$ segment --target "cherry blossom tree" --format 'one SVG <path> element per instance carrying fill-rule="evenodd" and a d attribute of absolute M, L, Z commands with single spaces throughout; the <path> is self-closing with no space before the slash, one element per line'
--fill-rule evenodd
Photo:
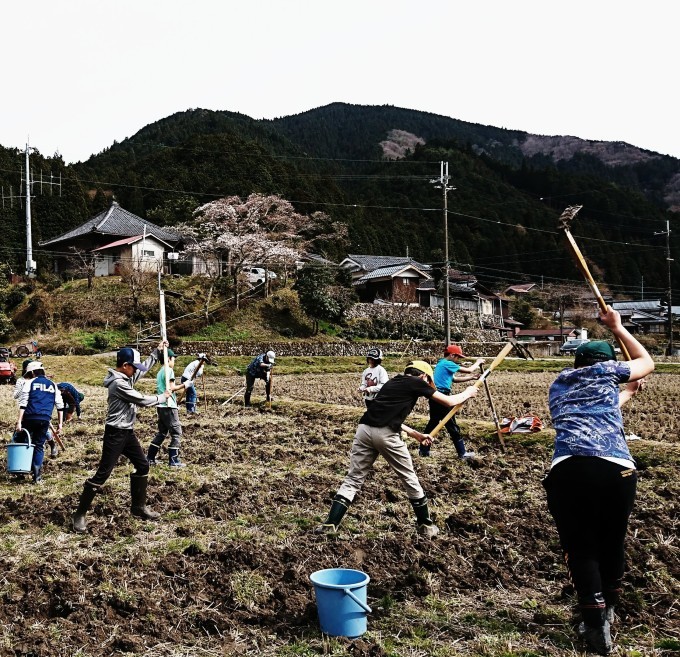
<path fill-rule="evenodd" d="M 199 272 L 211 278 L 206 313 L 214 288 L 215 280 L 226 273 L 231 277 L 237 308 L 243 283 L 241 274 L 247 265 L 282 266 L 294 263 L 310 243 L 315 233 L 314 225 L 318 223 L 318 218 L 298 213 L 290 202 L 276 195 L 251 194 L 245 201 L 237 196 L 221 198 L 198 207 L 194 212 L 194 221 L 176 228 L 185 238 L 184 254 L 193 258 L 195 262 L 200 263 Z M 269 282 L 265 281 L 265 291 L 267 295 Z"/>

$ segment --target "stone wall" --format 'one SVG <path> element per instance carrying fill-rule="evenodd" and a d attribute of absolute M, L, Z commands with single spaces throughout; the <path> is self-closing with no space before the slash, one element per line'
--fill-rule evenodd
<path fill-rule="evenodd" d="M 326 342 L 303 341 L 270 342 L 250 341 L 231 343 L 214 341 L 186 342 L 174 349 L 180 355 L 196 354 L 204 351 L 212 356 L 254 356 L 272 349 L 281 357 L 292 356 L 364 356 L 367 350 L 372 347 L 381 348 L 386 355 L 393 357 L 407 356 L 429 358 L 437 358 L 444 352 L 444 341 L 372 341 L 352 342 L 348 341 Z M 493 357 L 501 350 L 505 343 L 496 339 L 492 341 L 463 341 L 459 343 L 465 354 L 474 357 Z M 527 343 L 530 353 L 535 357 L 555 356 L 559 346 L 553 342 Z M 511 351 L 511 357 L 519 355 Z"/>

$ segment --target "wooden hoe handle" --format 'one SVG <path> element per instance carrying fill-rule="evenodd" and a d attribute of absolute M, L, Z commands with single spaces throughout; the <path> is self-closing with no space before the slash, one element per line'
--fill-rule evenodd
<path fill-rule="evenodd" d="M 569 227 L 569 223 L 583 206 L 571 206 L 567 207 L 558 221 L 558 226 L 564 233 L 569 248 L 574 256 L 577 267 L 580 270 L 594 295 L 596 299 L 600 309 L 603 313 L 607 313 L 607 305 L 588 267 L 587 263 L 571 233 Z M 631 360 L 630 354 L 621 340 L 617 338 L 618 343 L 625 360 Z"/>

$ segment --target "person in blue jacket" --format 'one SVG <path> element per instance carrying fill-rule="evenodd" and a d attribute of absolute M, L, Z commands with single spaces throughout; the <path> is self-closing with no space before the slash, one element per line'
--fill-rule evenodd
<path fill-rule="evenodd" d="M 64 412 L 64 422 L 70 422 L 74 414 L 80 419 L 82 413 L 82 409 L 80 404 L 86 396 L 81 392 L 72 384 L 68 382 L 61 382 L 57 384 L 62 396 L 65 405 Z"/>
<path fill-rule="evenodd" d="M 271 373 L 275 363 L 276 353 L 271 350 L 259 355 L 253 359 L 246 369 L 246 389 L 244 397 L 244 406 L 248 408 L 251 404 L 251 396 L 256 380 L 261 379 L 265 381 L 266 402 L 271 402 Z"/>
<path fill-rule="evenodd" d="M 622 326 L 619 313 L 609 308 L 599 317 L 629 353 L 631 360 L 617 363 L 614 346 L 604 341 L 590 341 L 577 347 L 573 368 L 562 370 L 550 387 L 549 406 L 555 433 L 555 446 L 550 471 L 543 484 L 547 492 L 548 508 L 555 522 L 565 560 L 577 594 L 582 620 L 578 630 L 590 650 L 605 656 L 612 651 L 611 625 L 614 621 L 614 608 L 621 592 L 625 558 L 624 541 L 636 493 L 636 465 L 626 443 L 620 407 L 638 391 L 644 378 L 654 370 L 654 362 L 642 345 Z"/>
<path fill-rule="evenodd" d="M 44 446 L 49 437 L 50 425 L 55 407 L 57 408 L 58 418 L 57 432 L 61 433 L 63 426 L 63 402 L 61 394 L 56 384 L 45 376 L 45 370 L 41 362 L 33 361 L 27 365 L 24 376 L 25 380 L 18 400 L 19 404 L 19 411 L 16 430 L 21 432 L 24 428 L 29 432 L 34 449 L 31 470 L 33 484 L 42 484 L 42 466 L 44 458 Z"/>

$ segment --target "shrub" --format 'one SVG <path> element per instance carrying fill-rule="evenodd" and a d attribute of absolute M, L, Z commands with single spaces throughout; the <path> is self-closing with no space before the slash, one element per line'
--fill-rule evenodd
<path fill-rule="evenodd" d="M 93 345 L 95 349 L 102 351 L 106 349 L 110 346 L 110 342 L 107 336 L 100 333 L 98 333 L 93 336 Z"/>
<path fill-rule="evenodd" d="M 9 317 L 6 316 L 5 313 L 0 311 L 0 339 L 3 339 L 10 335 L 14 329 L 13 324 Z"/>

